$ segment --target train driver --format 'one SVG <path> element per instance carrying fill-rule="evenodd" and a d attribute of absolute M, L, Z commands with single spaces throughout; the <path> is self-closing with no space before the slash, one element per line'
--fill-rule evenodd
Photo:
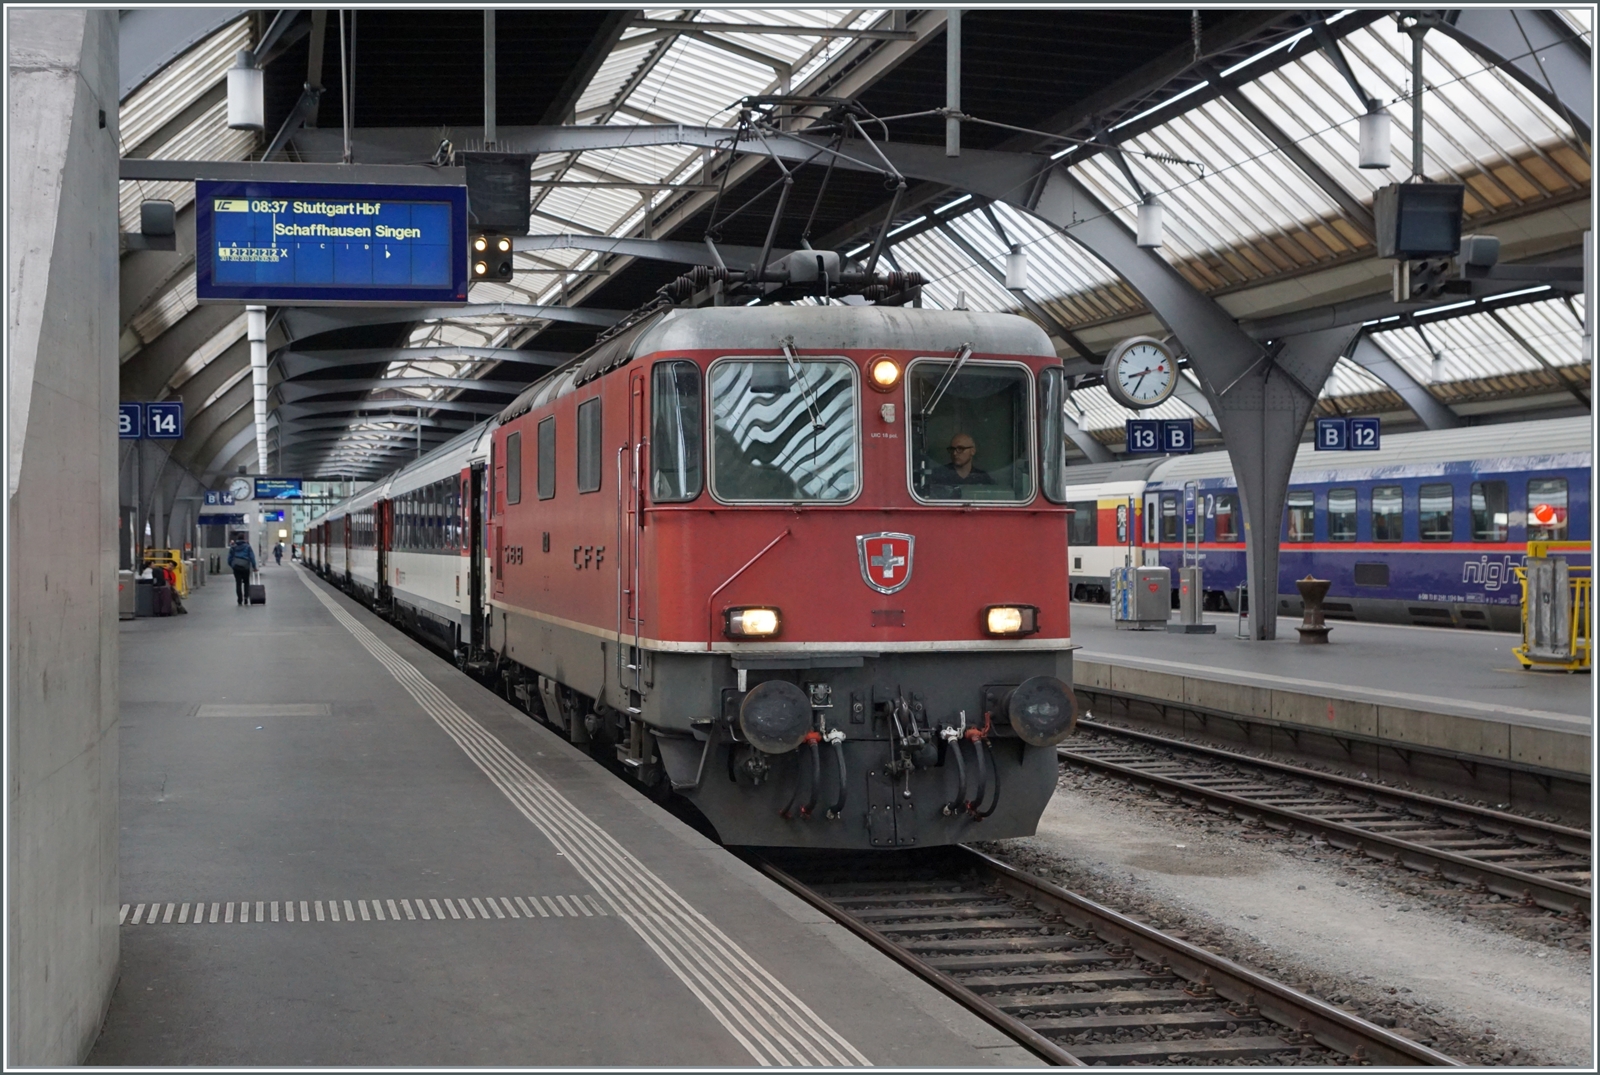
<path fill-rule="evenodd" d="M 975 466 L 976 445 L 973 437 L 965 433 L 956 433 L 949 443 L 950 464 L 935 467 L 930 477 L 931 484 L 937 486 L 990 485 L 995 483 L 987 472 Z"/>

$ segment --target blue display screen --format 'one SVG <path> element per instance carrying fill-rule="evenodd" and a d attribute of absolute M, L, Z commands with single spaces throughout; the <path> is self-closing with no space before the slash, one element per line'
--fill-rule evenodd
<path fill-rule="evenodd" d="M 467 293 L 466 191 L 464 187 L 196 181 L 197 295 L 200 301 L 242 301 L 282 304 L 466 302 Z"/>

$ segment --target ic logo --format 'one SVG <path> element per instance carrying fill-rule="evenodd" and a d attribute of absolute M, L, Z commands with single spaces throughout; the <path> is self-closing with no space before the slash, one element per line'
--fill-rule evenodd
<path fill-rule="evenodd" d="M 888 594 L 896 593 L 907 585 L 912 572 L 915 538 L 910 534 L 887 532 L 857 536 L 858 558 L 863 579 L 868 586 L 879 593 Z"/>

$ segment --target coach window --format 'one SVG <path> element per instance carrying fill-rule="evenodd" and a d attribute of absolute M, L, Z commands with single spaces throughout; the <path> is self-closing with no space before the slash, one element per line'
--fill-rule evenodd
<path fill-rule="evenodd" d="M 1065 429 L 1064 424 L 1065 386 L 1064 369 L 1057 367 L 1050 367 L 1041 371 L 1039 378 L 1040 391 L 1039 412 L 1042 489 L 1048 499 L 1057 503 L 1064 501 L 1065 475 Z"/>
<path fill-rule="evenodd" d="M 510 434 L 506 440 L 505 479 L 507 504 L 519 504 L 521 497 L 521 432 Z"/>
<path fill-rule="evenodd" d="M 1403 495 L 1401 486 L 1375 486 L 1371 492 L 1372 540 L 1376 542 L 1398 542 L 1403 540 Z"/>
<path fill-rule="evenodd" d="M 834 359 L 720 359 L 709 371 L 712 436 L 711 476 L 713 493 L 724 501 L 791 501 L 836 502 L 854 499 L 860 485 L 857 369 L 853 363 Z"/>
<path fill-rule="evenodd" d="M 1430 483 L 1419 486 L 1418 539 L 1427 542 L 1447 542 L 1453 540 L 1453 489 L 1449 483 Z"/>
<path fill-rule="evenodd" d="M 1067 506 L 1072 512 L 1069 526 L 1069 545 L 1076 547 L 1093 546 L 1097 544 L 1097 501 L 1070 502 Z"/>
<path fill-rule="evenodd" d="M 1160 518 L 1160 539 L 1162 543 L 1176 543 L 1180 541 L 1178 495 L 1173 493 L 1166 493 L 1161 497 Z"/>
<path fill-rule="evenodd" d="M 907 411 L 912 488 L 914 495 L 923 500 L 1025 502 L 1034 496 L 1033 430 L 1028 369 L 1010 364 L 920 358 L 911 364 L 906 375 Z M 1052 451 L 1065 451 L 1059 444 Z"/>
<path fill-rule="evenodd" d="M 1328 513 L 1328 540 L 1332 542 L 1353 542 L 1357 540 L 1357 497 L 1355 488 L 1335 488 L 1329 490 L 1327 503 Z"/>
<path fill-rule="evenodd" d="M 601 487 L 602 463 L 602 442 L 601 399 L 597 397 L 580 403 L 577 412 L 577 486 L 579 493 L 597 492 Z"/>
<path fill-rule="evenodd" d="M 1215 499 L 1214 530 L 1214 540 L 1219 543 L 1231 543 L 1239 541 L 1237 498 L 1235 494 L 1218 494 Z"/>
<path fill-rule="evenodd" d="M 1509 508 L 1509 498 L 1507 482 L 1502 481 L 1473 482 L 1470 487 L 1470 507 L 1472 523 L 1472 540 L 1478 542 L 1505 542 L 1508 538 Z"/>
<path fill-rule="evenodd" d="M 1315 540 L 1315 512 L 1314 493 L 1309 490 L 1295 490 L 1288 493 L 1287 502 L 1287 541 L 1300 543 L 1311 542 Z"/>
<path fill-rule="evenodd" d="M 537 472 L 538 476 L 537 489 L 538 498 L 542 500 L 554 498 L 556 489 L 556 418 L 552 416 L 541 420 L 537 430 Z"/>
<path fill-rule="evenodd" d="M 1527 493 L 1527 541 L 1565 540 L 1567 536 L 1568 500 L 1568 484 L 1565 478 L 1537 478 L 1528 480 Z"/>
<path fill-rule="evenodd" d="M 651 495 L 655 502 L 681 502 L 696 499 L 702 488 L 702 411 L 700 370 L 694 363 L 685 361 L 660 362 L 654 367 L 652 384 Z"/>

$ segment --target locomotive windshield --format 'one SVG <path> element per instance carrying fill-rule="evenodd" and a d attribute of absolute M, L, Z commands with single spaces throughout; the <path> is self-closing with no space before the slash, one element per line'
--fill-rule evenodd
<path fill-rule="evenodd" d="M 854 497 L 859 487 L 857 392 L 854 365 L 842 360 L 724 359 L 713 364 L 709 373 L 712 417 L 712 489 L 723 501 L 845 501 Z"/>
<path fill-rule="evenodd" d="M 1025 367 L 957 360 L 918 360 L 907 373 L 912 490 L 923 500 L 1020 502 L 1031 498 L 1034 490 L 1033 440 L 1031 435 L 1030 376 Z"/>

